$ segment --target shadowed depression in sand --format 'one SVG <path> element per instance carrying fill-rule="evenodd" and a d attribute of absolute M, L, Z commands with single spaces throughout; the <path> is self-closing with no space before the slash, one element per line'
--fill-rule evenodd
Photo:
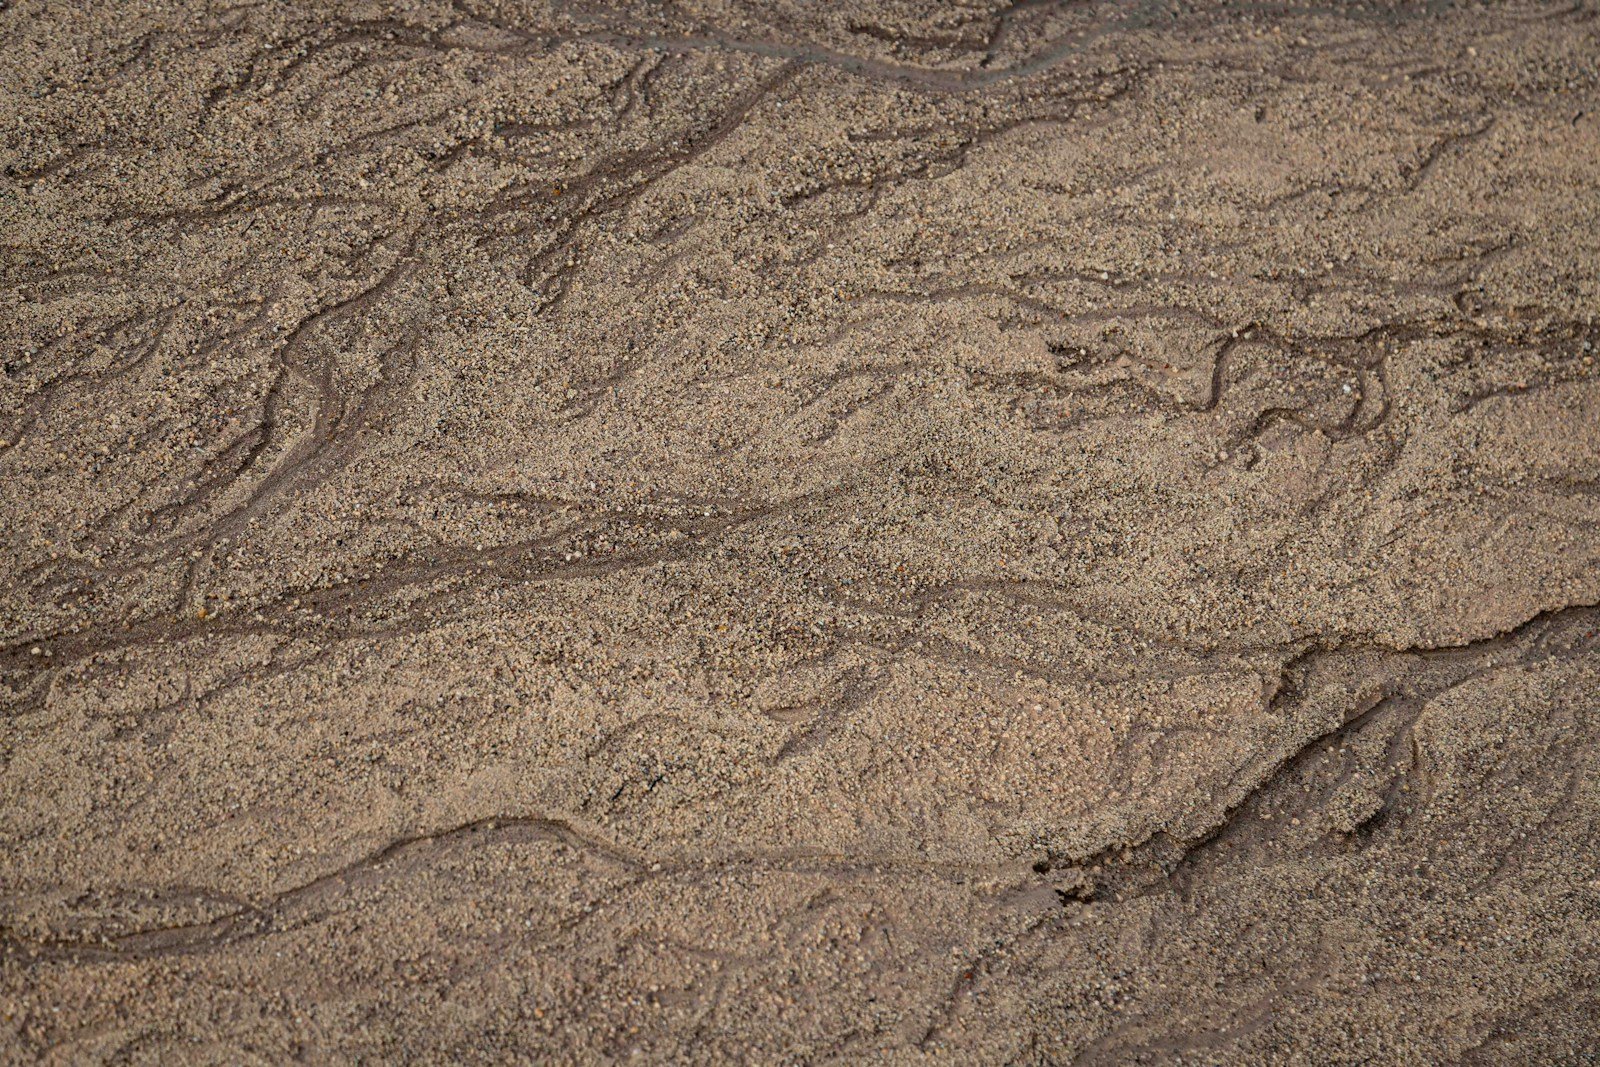
<path fill-rule="evenodd" d="M 856 0 L 845 3 L 472 0 L 294 3 L 0 2 L 0 1060 L 8 1063 L 673 1062 L 972 1064 L 1583 1064 L 1600 1054 L 1600 5 Z"/>

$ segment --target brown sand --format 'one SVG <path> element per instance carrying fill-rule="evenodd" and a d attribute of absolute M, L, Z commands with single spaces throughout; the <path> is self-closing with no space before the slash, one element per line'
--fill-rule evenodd
<path fill-rule="evenodd" d="M 1387 5 L 795 2 L 19 3 L 0 4 L 0 496 L 4 581 L 0 612 L 0 1060 L 82 1062 L 1596 1063 L 1600 1035 L 1600 11 L 1595 4 Z"/>

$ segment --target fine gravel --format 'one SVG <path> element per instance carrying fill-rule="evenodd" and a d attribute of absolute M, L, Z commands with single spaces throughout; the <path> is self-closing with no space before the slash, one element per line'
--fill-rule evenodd
<path fill-rule="evenodd" d="M 373 0 L 0 0 L 0 1063 L 1597 1064 L 1600 1043 L 1600 4 L 1021 0 Z"/>

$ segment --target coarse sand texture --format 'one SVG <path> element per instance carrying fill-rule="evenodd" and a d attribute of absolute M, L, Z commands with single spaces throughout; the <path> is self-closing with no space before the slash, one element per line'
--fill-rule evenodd
<path fill-rule="evenodd" d="M 0 0 L 0 1064 L 213 1064 L 1600 1065 L 1600 4 L 1029 0 Z"/>

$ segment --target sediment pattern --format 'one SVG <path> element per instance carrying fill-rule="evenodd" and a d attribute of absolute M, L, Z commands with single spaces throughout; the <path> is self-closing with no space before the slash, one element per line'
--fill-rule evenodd
<path fill-rule="evenodd" d="M 1585 1063 L 1600 1049 L 1600 7 L 854 0 L 845 4 L 454 2 L 80 5 L 0 2 L 0 723 L 0 1058 L 17 1062 L 240 1062 Z"/>

